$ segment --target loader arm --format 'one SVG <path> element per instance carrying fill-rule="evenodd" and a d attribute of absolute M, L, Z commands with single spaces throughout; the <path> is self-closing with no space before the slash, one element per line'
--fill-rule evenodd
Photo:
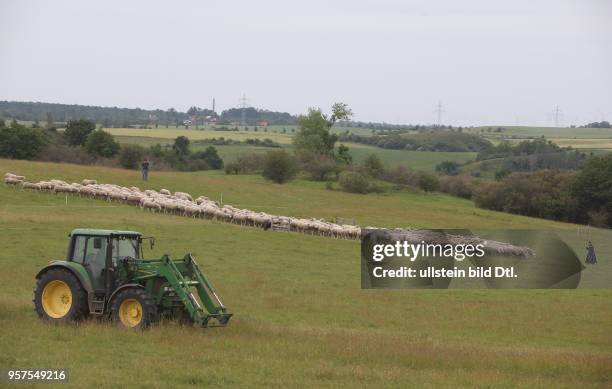
<path fill-rule="evenodd" d="M 204 327 L 219 326 L 225 326 L 228 322 L 232 315 L 227 310 L 221 301 L 213 287 L 205 276 L 200 270 L 192 255 L 188 254 L 180 261 L 174 261 L 166 255 L 162 257 L 160 265 L 158 269 L 158 274 L 166 279 L 168 283 L 181 301 L 193 322 Z M 194 294 L 193 290 L 194 286 L 202 305 L 198 300 Z M 215 319 L 216 324 L 210 323 L 211 319 Z"/>

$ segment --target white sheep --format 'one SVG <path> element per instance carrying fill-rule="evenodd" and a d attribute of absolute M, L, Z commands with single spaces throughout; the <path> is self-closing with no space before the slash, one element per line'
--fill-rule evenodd
<path fill-rule="evenodd" d="M 52 191 L 56 193 L 77 193 L 82 196 L 98 198 L 135 205 L 152 212 L 161 212 L 190 217 L 202 217 L 236 224 L 261 227 L 267 230 L 273 225 L 279 226 L 291 231 L 333 237 L 340 239 L 359 239 L 361 235 L 361 227 L 350 225 L 342 225 L 321 220 L 296 218 L 255 212 L 247 209 L 241 209 L 227 204 L 221 207 L 219 202 L 213 201 L 205 196 L 200 196 L 194 201 L 191 195 L 185 192 L 177 192 L 173 194 L 167 189 L 141 191 L 137 186 L 127 187 L 111 184 L 98 184 L 96 180 L 83 179 L 82 184 L 76 183 L 69 184 L 64 181 L 55 179 L 36 183 L 26 182 L 24 176 L 19 176 L 12 173 L 5 173 L 5 183 L 14 186 L 21 185 L 24 189 L 43 190 Z"/>

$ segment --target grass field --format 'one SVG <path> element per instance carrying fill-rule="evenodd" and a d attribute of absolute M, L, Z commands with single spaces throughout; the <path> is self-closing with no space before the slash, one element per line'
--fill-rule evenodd
<path fill-rule="evenodd" d="M 518 142 L 527 139 L 539 138 L 543 136 L 549 140 L 561 146 L 566 147 L 570 146 L 583 151 L 591 151 L 599 153 L 612 151 L 612 129 L 606 128 L 576 128 L 554 127 L 501 126 L 484 126 L 471 128 L 464 130 L 481 135 L 495 144 L 503 140 L 514 142 Z M 487 132 L 488 128 L 496 129 L 499 127 L 505 128 L 503 132 Z"/>
<path fill-rule="evenodd" d="M 464 130 L 471 132 L 494 137 L 500 135 L 521 137 L 522 138 L 532 137 L 561 138 L 612 138 L 612 129 L 608 128 L 579 128 L 557 127 L 540 127 L 518 126 L 482 126 Z M 497 132 L 486 132 L 487 128 L 491 128 L 494 130 L 499 127 L 503 127 L 504 131 L 499 133 Z"/>
<path fill-rule="evenodd" d="M 467 152 L 435 152 L 385 149 L 367 145 L 343 142 L 349 149 L 355 163 L 361 163 L 371 154 L 378 155 L 387 166 L 394 166 L 403 165 L 416 170 L 433 171 L 438 164 L 444 161 L 451 161 L 462 163 L 475 159 L 477 153 Z M 215 146 L 225 163 L 234 161 L 238 156 L 250 153 L 264 153 L 274 149 L 242 144 L 244 145 L 227 145 Z M 171 144 L 173 140 L 171 130 L 164 130 L 165 137 L 114 135 L 119 143 L 136 143 L 146 147 L 156 144 Z M 249 133 L 251 138 L 264 138 L 268 137 L 266 133 Z M 194 144 L 190 147 L 194 150 L 200 150 L 210 146 L 206 144 Z M 213 132 L 216 138 L 224 136 L 225 132 Z M 284 148 L 291 149 L 291 144 L 281 143 Z M 196 131 L 200 133 L 211 133 L 204 131 Z M 151 131 L 149 130 L 136 130 L 140 131 Z M 245 140 L 237 138 L 230 139 Z"/>
<path fill-rule="evenodd" d="M 206 130 L 184 129 L 168 129 L 164 128 L 152 129 L 111 128 L 110 128 L 104 129 L 115 136 L 146 137 L 162 139 L 168 139 L 172 140 L 179 136 L 185 136 L 192 140 L 197 140 L 223 137 L 229 139 L 243 141 L 249 138 L 269 138 L 278 143 L 285 144 L 291 143 L 291 136 L 287 134 L 260 131 L 256 132 L 252 131 L 216 131 Z"/>
<path fill-rule="evenodd" d="M 358 242 L 265 231 L 207 221 L 152 214 L 130 207 L 93 200 L 62 197 L 0 187 L 1 255 L 0 296 L 0 367 L 69 367 L 72 385 L 83 387 L 196 387 L 211 386 L 354 387 L 373 386 L 396 387 L 609 387 L 612 381 L 612 290 L 360 290 Z M 36 318 L 31 302 L 35 271 L 51 259 L 64 256 L 68 231 L 77 226 L 86 227 L 132 229 L 156 236 L 159 242 L 151 254 L 193 252 L 235 317 L 227 328 L 202 330 L 165 323 L 143 333 L 131 333 L 94 320 L 77 327 L 44 325 Z M 574 226 L 476 209 L 471 202 L 437 194 L 400 193 L 360 195 L 324 190 L 321 183 L 299 181 L 283 186 L 270 184 L 255 176 L 227 176 L 216 173 L 154 173 L 146 187 L 166 187 L 216 198 L 223 191 L 224 201 L 242 207 L 295 216 L 354 217 L 362 225 L 388 226 L 553 228 L 576 237 Z M 52 177 L 73 181 L 86 177 L 126 185 L 141 185 L 137 172 L 96 167 L 0 160 L 0 170 L 24 174 L 33 180 Z M 610 231 L 592 230 L 594 243 L 611 245 Z M 600 255 L 603 266 L 607 266 L 605 255 Z"/>
<path fill-rule="evenodd" d="M 602 139 L 598 138 L 553 138 L 552 141 L 557 144 L 564 147 L 570 146 L 574 148 L 579 149 L 583 151 L 592 150 L 605 150 L 612 151 L 612 138 L 606 138 Z"/>

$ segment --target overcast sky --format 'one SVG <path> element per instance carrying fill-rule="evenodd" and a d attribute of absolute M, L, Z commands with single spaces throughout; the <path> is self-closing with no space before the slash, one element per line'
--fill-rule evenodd
<path fill-rule="evenodd" d="M 440 100 L 444 108 L 443 122 L 458 125 L 514 124 L 553 125 L 552 111 L 558 104 L 564 125 L 612 118 L 612 1 L 603 0 L 413 1 L 376 0 L 240 1 L 56 1 L 0 0 L 0 100 L 39 101 L 77 104 L 186 110 L 190 106 L 210 107 L 214 96 L 218 111 L 237 106 L 243 93 L 254 107 L 301 114 L 311 105 L 327 110 L 333 101 L 347 102 L 354 110 L 356 120 L 398 123 L 431 123 L 436 121 L 435 106 Z"/>

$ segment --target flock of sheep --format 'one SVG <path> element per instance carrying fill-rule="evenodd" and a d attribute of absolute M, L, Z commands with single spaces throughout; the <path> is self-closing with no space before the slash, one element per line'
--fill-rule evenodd
<path fill-rule="evenodd" d="M 238 224 L 244 226 L 252 226 L 266 229 L 295 231 L 300 233 L 318 235 L 342 239 L 360 239 L 362 229 L 358 226 L 337 224 L 316 219 L 305 219 L 274 215 L 234 207 L 230 205 L 223 205 L 204 196 L 198 197 L 194 200 L 190 194 L 183 192 L 176 192 L 172 193 L 166 189 L 141 191 L 138 187 L 127 187 L 111 184 L 98 184 L 96 180 L 85 179 L 80 183 L 68 183 L 56 179 L 34 183 L 26 181 L 25 177 L 6 172 L 4 180 L 6 184 L 27 189 L 57 193 L 71 194 L 110 201 L 115 201 L 139 207 L 144 210 L 198 218 L 203 218 Z"/>

